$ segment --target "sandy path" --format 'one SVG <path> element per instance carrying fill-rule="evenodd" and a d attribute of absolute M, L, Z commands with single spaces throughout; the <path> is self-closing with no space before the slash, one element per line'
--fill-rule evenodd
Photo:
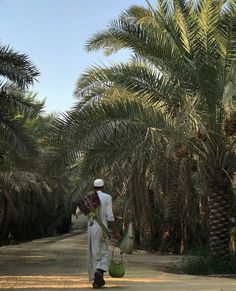
<path fill-rule="evenodd" d="M 76 229 L 70 234 L 49 238 L 40 239 L 18 245 L 5 246 L 0 248 L 0 290 L 35 290 L 54 291 L 63 289 L 70 290 L 87 290 L 91 288 L 91 285 L 87 278 L 86 253 L 86 234 Z M 102 289 L 127 290 L 139 290 L 172 291 L 176 290 L 187 291 L 236 291 L 236 279 L 231 279 L 197 276 L 192 276 L 166 273 L 160 270 L 166 270 L 173 265 L 178 264 L 179 258 L 172 256 L 159 256 L 136 251 L 133 256 L 124 256 L 126 271 L 126 276 L 121 279 L 114 279 L 106 276 L 106 287 Z"/>

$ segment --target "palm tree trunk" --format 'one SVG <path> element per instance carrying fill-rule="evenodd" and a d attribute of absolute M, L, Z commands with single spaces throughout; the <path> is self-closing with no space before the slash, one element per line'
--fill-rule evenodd
<path fill-rule="evenodd" d="M 2 191 L 0 191 L 0 230 L 3 226 L 4 217 L 5 211 L 5 202 L 4 195 Z"/>
<path fill-rule="evenodd" d="M 229 240 L 229 199 L 226 186 L 222 185 L 217 185 L 214 180 L 214 183 L 210 183 L 209 188 L 210 192 L 209 195 L 209 209 L 210 215 L 209 219 L 210 235 L 210 247 L 212 258 L 216 260 L 220 263 L 226 267 L 229 262 L 230 253 Z"/>
<path fill-rule="evenodd" d="M 146 168 L 140 173 L 140 169 L 136 169 L 135 173 L 132 179 L 132 197 L 134 209 L 135 216 L 137 224 L 137 230 L 139 233 L 139 247 L 143 249 L 151 249 L 153 240 L 154 229 L 154 225 L 152 209 L 149 202 L 149 192 L 148 188 L 146 184 Z"/>
<path fill-rule="evenodd" d="M 9 202 L 6 196 L 5 194 L 4 196 L 4 192 L 0 192 L 0 208 L 1 208 L 0 210 L 1 214 L 0 212 L 1 217 L 0 218 L 1 222 L 0 227 L 0 243 L 6 240 L 8 232 L 9 220 Z"/>
<path fill-rule="evenodd" d="M 179 192 L 179 179 L 180 159 L 171 159 L 171 172 L 169 185 L 169 189 L 167 194 L 166 211 L 164 221 L 163 233 L 162 238 L 162 242 L 160 248 L 161 251 L 165 253 L 167 252 L 176 253 L 180 253 L 181 233 L 180 213 Z"/>
<path fill-rule="evenodd" d="M 232 176 L 235 165 L 234 155 L 227 139 L 219 138 L 218 134 L 212 134 L 209 138 L 209 142 L 204 144 L 207 149 L 206 154 L 205 171 L 208 189 L 209 191 L 208 195 L 209 211 L 209 236 L 210 250 L 212 258 L 219 266 L 224 266 L 224 271 L 227 270 L 230 260 L 230 250 L 229 237 L 230 227 L 229 223 L 230 213 L 229 214 L 230 206 L 230 194 L 232 191 L 232 185 L 230 179 Z"/>
<path fill-rule="evenodd" d="M 192 207 L 191 198 L 192 182 L 192 178 L 191 161 L 187 158 L 186 158 L 182 160 L 180 167 L 180 199 L 181 207 L 180 205 L 181 211 L 181 247 L 180 252 L 183 253 L 188 243 L 189 238 L 188 229 L 190 222 L 191 213 L 190 212 Z"/>

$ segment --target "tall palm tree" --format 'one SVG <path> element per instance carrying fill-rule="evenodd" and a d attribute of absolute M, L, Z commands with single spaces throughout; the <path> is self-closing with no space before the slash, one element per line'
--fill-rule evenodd
<path fill-rule="evenodd" d="M 50 157 L 53 146 L 50 142 L 50 135 L 51 125 L 54 120 L 54 116 L 42 116 L 42 111 L 45 103 L 36 100 L 36 95 L 28 92 L 29 88 L 37 79 L 39 72 L 26 55 L 18 53 L 7 46 L 0 46 L 0 73 L 1 77 L 0 90 L 0 158 L 1 162 L 0 175 L 0 243 L 6 238 L 9 232 L 21 239 L 28 239 L 36 236 L 54 233 L 56 227 L 62 231 L 68 230 L 70 219 L 70 200 L 66 193 L 68 187 L 67 182 L 67 178 L 63 172 L 57 177 L 53 176 L 50 171 L 51 165 Z M 17 217 L 17 221 L 13 221 Z"/>
<path fill-rule="evenodd" d="M 1 77 L 0 88 L 0 158 L 1 162 L 0 173 L 0 197 L 1 219 L 0 217 L 1 238 L 5 235 L 9 222 L 9 217 L 10 213 L 16 214 L 10 195 L 13 190 L 24 188 L 28 182 L 32 187 L 34 174 L 28 169 L 35 165 L 36 155 L 38 155 L 38 148 L 35 141 L 26 127 L 23 118 L 31 118 L 37 116 L 41 109 L 33 100 L 31 95 L 26 96 L 28 86 L 33 84 L 39 74 L 38 70 L 30 61 L 26 55 L 18 53 L 8 46 L 0 45 L 0 73 Z M 31 157 L 31 164 L 27 159 Z"/>
<path fill-rule="evenodd" d="M 159 0 L 156 8 L 150 6 L 146 9 L 142 7 L 133 6 L 122 14 L 117 20 L 111 22 L 109 27 L 103 32 L 96 34 L 88 43 L 87 47 L 89 51 L 103 48 L 106 54 L 110 54 L 124 48 L 129 48 L 133 56 L 129 63 L 121 64 L 115 64 L 110 67 L 94 67 L 86 72 L 78 81 L 76 91 L 78 97 L 88 96 L 93 98 L 106 96 L 107 92 L 116 86 L 122 87 L 136 95 L 136 98 L 144 98 L 151 104 L 160 104 L 175 117 L 188 104 L 194 108 L 196 116 L 195 123 L 201 136 L 205 136 L 201 141 L 188 143 L 190 147 L 201 159 L 204 172 L 208 182 L 208 191 L 210 214 L 210 245 L 212 257 L 226 263 L 229 256 L 228 227 L 228 198 L 227 185 L 230 181 L 234 165 L 231 158 L 232 150 L 225 135 L 223 124 L 225 116 L 224 101 L 230 78 L 235 79 L 235 62 L 236 58 L 235 35 L 236 8 L 235 1 L 210 0 L 190 1 L 173 0 L 170 5 L 169 1 Z"/>
<path fill-rule="evenodd" d="M 163 156 L 164 146 L 169 138 L 175 138 L 176 142 L 181 140 L 182 136 L 175 125 L 171 116 L 166 114 L 166 110 L 160 105 L 150 105 L 144 100 L 136 100 L 136 95 L 130 94 L 117 87 L 108 92 L 104 92 L 104 96 L 102 100 L 94 103 L 91 100 L 80 103 L 72 110 L 59 119 L 56 128 L 58 136 L 59 152 L 58 156 L 60 161 L 68 164 L 75 163 L 79 158 L 76 174 L 80 176 L 77 186 L 82 189 L 81 181 L 89 180 L 83 184 L 87 187 L 91 183 L 92 177 L 100 173 L 106 176 L 108 181 L 114 166 L 123 168 L 123 183 L 128 187 L 128 192 L 132 193 L 131 198 L 135 206 L 135 214 L 140 233 L 140 241 L 143 246 L 145 241 L 144 237 L 150 237 L 155 231 L 153 224 L 153 215 L 150 206 L 148 202 L 149 186 L 153 181 L 153 176 L 155 176 L 155 184 L 162 179 L 163 169 L 155 167 L 157 158 Z M 113 187 L 111 192 L 115 193 L 119 187 Z M 177 119 L 181 122 L 181 117 Z M 85 190 L 81 190 L 83 195 Z M 141 221 L 140 217 L 146 221 Z"/>
<path fill-rule="evenodd" d="M 34 143 L 30 136 L 27 133 L 21 123 L 16 117 L 17 114 L 23 114 L 29 116 L 36 116 L 38 113 L 38 108 L 28 99 L 24 97 L 24 92 L 36 79 L 40 74 L 34 65 L 30 61 L 26 55 L 17 52 L 7 46 L 0 45 L 0 73 L 1 77 L 0 90 L 0 141 L 8 142 L 10 146 L 14 147 L 19 154 L 24 155 L 31 155 L 36 153 Z"/>

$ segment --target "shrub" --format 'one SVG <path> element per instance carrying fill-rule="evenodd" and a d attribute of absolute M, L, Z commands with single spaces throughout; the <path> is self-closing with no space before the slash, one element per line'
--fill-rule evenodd
<path fill-rule="evenodd" d="M 190 250 L 185 253 L 182 264 L 183 271 L 188 274 L 197 275 L 223 274 L 236 274 L 236 255 L 232 254 L 228 265 L 222 264 L 219 262 L 213 260 L 210 255 L 209 251 L 206 249 L 193 249 L 195 250 Z"/>

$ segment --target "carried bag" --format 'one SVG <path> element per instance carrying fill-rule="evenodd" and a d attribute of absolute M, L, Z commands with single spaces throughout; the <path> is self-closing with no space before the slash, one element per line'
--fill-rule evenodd
<path fill-rule="evenodd" d="M 132 254 L 133 253 L 134 245 L 134 241 L 133 226 L 131 221 L 130 223 L 127 231 L 123 237 L 120 243 L 120 246 L 121 252 L 128 254 Z"/>
<path fill-rule="evenodd" d="M 80 210 L 84 215 L 95 218 L 102 229 L 103 232 L 105 236 L 109 236 L 109 232 L 107 228 L 102 221 L 99 214 L 100 214 L 100 207 L 101 203 L 98 195 L 96 191 L 94 192 L 92 192 L 81 198 L 78 202 L 78 206 Z"/>
<path fill-rule="evenodd" d="M 109 275 L 112 277 L 116 278 L 120 278 L 124 277 L 125 273 L 125 270 L 122 257 L 122 253 L 120 253 L 120 261 L 118 262 L 114 261 L 114 248 L 113 246 L 112 257 L 109 268 Z"/>
<path fill-rule="evenodd" d="M 93 216 L 93 212 L 95 212 L 95 210 L 101 203 L 98 195 L 96 191 L 94 192 L 92 192 L 83 197 L 79 199 L 78 204 L 79 209 L 81 210 L 83 214 Z"/>

